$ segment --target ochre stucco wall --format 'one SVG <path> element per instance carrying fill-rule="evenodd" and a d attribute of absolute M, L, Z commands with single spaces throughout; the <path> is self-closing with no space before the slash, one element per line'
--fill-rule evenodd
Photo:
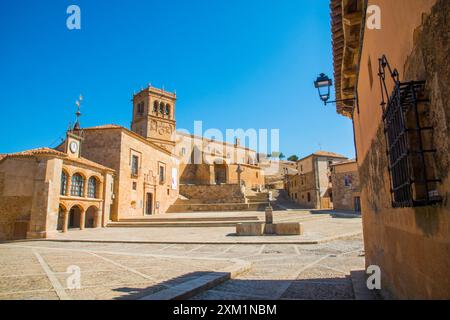
<path fill-rule="evenodd" d="M 382 30 L 365 30 L 358 86 L 360 111 L 354 114 L 355 129 L 362 194 L 361 198 L 362 206 L 366 264 L 380 266 L 382 274 L 382 293 L 388 296 L 404 299 L 450 299 L 450 242 L 449 163 L 448 141 L 449 133 L 449 95 L 450 71 L 448 59 L 450 55 L 448 34 L 450 18 L 450 2 L 443 0 L 416 0 L 379 0 L 368 3 L 380 5 L 382 14 Z M 426 80 L 430 103 L 430 116 L 435 129 L 435 143 L 438 148 L 436 162 L 442 182 L 438 187 L 438 192 L 443 198 L 443 204 L 419 208 L 393 208 L 391 202 L 388 162 L 386 154 L 386 145 L 381 118 L 381 91 L 378 76 L 378 60 L 384 53 L 393 67 L 398 69 L 401 80 Z M 370 86 L 368 62 L 370 57 L 372 64 L 373 84 Z"/>

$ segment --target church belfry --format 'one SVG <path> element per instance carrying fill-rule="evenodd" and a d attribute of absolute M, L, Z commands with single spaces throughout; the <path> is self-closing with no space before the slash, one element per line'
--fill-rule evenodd
<path fill-rule="evenodd" d="M 175 145 L 175 133 L 176 129 L 175 112 L 176 94 L 149 86 L 133 96 L 133 114 L 131 128 L 132 131 L 157 144 L 172 152 L 174 151 Z"/>

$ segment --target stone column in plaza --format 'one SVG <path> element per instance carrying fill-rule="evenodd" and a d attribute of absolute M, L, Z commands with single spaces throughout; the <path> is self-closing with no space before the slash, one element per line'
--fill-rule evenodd
<path fill-rule="evenodd" d="M 99 208 L 96 213 L 95 220 L 95 222 L 94 227 L 97 228 L 101 228 L 102 226 L 102 217 L 103 213 L 101 208 Z"/>
<path fill-rule="evenodd" d="M 68 232 L 69 216 L 69 212 L 67 210 L 64 212 L 63 221 L 62 232 L 64 233 Z"/>
<path fill-rule="evenodd" d="M 85 228 L 85 222 L 86 212 L 83 208 L 80 213 L 80 230 L 84 230 Z"/>

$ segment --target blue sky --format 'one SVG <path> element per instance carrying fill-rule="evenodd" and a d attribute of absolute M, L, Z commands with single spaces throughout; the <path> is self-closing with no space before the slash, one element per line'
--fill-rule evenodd
<path fill-rule="evenodd" d="M 332 65 L 329 2 L 322 0 L 226 0 L 140 0 L 118 1 L 108 0 L 36 1 L 16 0 L 0 3 L 0 90 L 1 94 L 0 153 L 14 152 L 42 146 L 55 146 L 64 135 L 69 122 L 74 121 L 74 102 L 81 92 L 84 96 L 82 126 L 90 126 L 112 123 L 130 127 L 132 94 L 149 83 L 170 91 L 176 90 L 178 97 L 176 115 L 178 128 L 193 130 L 194 120 L 203 120 L 203 128 L 234 129 L 280 129 L 280 149 L 287 156 L 294 154 L 304 156 L 320 148 L 354 157 L 351 121 L 336 114 L 334 106 L 323 107 L 313 86 L 313 81 L 320 71 L 332 76 Z M 70 31 L 66 27 L 66 9 L 71 3 L 81 7 L 81 30 Z"/>

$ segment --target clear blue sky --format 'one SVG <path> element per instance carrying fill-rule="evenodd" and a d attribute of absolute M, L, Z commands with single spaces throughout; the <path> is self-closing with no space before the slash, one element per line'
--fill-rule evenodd
<path fill-rule="evenodd" d="M 54 146 L 64 134 L 69 122 L 74 120 L 74 102 L 81 92 L 84 96 L 82 126 L 89 126 L 112 123 L 129 127 L 131 119 L 131 94 L 150 83 L 155 86 L 177 91 L 178 98 L 176 114 L 178 128 L 193 129 L 193 121 L 202 119 L 204 128 L 251 128 L 280 129 L 280 149 L 287 156 L 294 154 L 304 156 L 320 148 L 354 157 L 351 121 L 336 114 L 334 106 L 323 107 L 313 86 L 313 81 L 320 71 L 332 76 L 332 66 L 329 1 L 321 0 L 138 0 L 120 1 L 104 0 L 40 1 L 17 0 L 0 2 L 0 89 L 1 95 L 0 154 L 44 146 Z M 82 30 L 69 31 L 66 27 L 66 9 L 71 3 L 81 7 Z"/>

